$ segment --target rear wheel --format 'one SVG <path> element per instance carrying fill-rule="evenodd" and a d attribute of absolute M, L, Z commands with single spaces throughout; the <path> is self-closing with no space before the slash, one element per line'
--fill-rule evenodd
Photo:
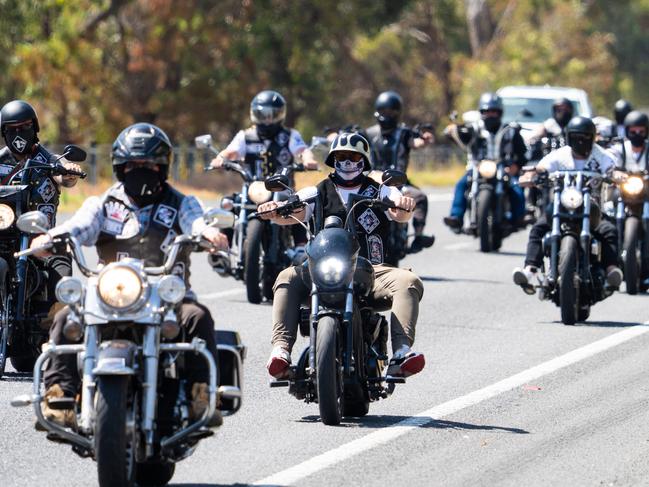
<path fill-rule="evenodd" d="M 493 216 L 491 211 L 493 194 L 491 190 L 486 189 L 480 191 L 478 195 L 477 208 L 478 206 L 478 233 L 480 241 L 480 250 L 483 252 L 490 252 L 494 250 L 493 241 Z"/>
<path fill-rule="evenodd" d="M 170 481 L 174 474 L 175 470 L 175 464 L 166 462 L 148 462 L 144 463 L 138 463 L 136 469 L 136 482 L 139 487 L 149 487 L 164 486 Z"/>
<path fill-rule="evenodd" d="M 339 425 L 342 417 L 342 400 L 343 392 L 342 388 L 341 365 L 338 358 L 338 321 L 332 317 L 326 316 L 318 320 L 316 342 L 316 378 L 319 409 L 322 422 L 327 425 Z"/>
<path fill-rule="evenodd" d="M 262 261 L 263 257 L 262 246 L 262 239 L 264 227 L 264 222 L 257 219 L 253 219 L 248 222 L 247 233 L 244 245 L 244 253 L 245 257 L 244 268 L 244 281 L 246 286 L 247 298 L 250 303 L 257 304 L 261 302 L 262 298 Z"/>
<path fill-rule="evenodd" d="M 623 248 L 624 276 L 627 294 L 634 295 L 638 293 L 639 281 L 639 265 L 637 257 L 638 239 L 640 231 L 640 220 L 630 215 L 626 220 L 625 224 Z"/>
<path fill-rule="evenodd" d="M 103 376 L 98 379 L 96 407 L 95 450 L 99 483 L 100 487 L 119 486 L 133 487 L 135 482 L 135 464 L 136 428 L 133 408 L 129 404 L 129 386 L 130 378 L 126 376 Z"/>
<path fill-rule="evenodd" d="M 575 285 L 575 281 L 578 253 L 578 242 L 573 236 L 567 235 L 562 238 L 559 257 L 559 291 L 561 315 L 562 322 L 567 325 L 574 325 L 577 320 L 579 307 L 578 298 L 578 290 Z"/>

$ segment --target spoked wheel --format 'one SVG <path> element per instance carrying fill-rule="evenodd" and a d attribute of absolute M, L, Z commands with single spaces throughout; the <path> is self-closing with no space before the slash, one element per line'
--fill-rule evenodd
<path fill-rule="evenodd" d="M 491 210 L 492 205 L 493 191 L 485 189 L 479 192 L 477 206 L 478 204 L 478 233 L 480 241 L 480 250 L 483 252 L 490 252 L 494 250 L 493 237 L 493 216 Z"/>
<path fill-rule="evenodd" d="M 626 220 L 625 224 L 623 248 L 624 276 L 627 294 L 634 295 L 638 293 L 639 281 L 639 265 L 637 253 L 638 245 L 638 241 L 640 230 L 640 221 L 637 217 L 629 216 Z"/>
<path fill-rule="evenodd" d="M 6 295 L 2 302 L 3 307 L 0 311 L 0 378 L 4 375 L 7 357 L 8 355 L 9 327 L 9 323 L 12 307 L 12 300 L 11 295 Z"/>
<path fill-rule="evenodd" d="M 246 241 L 244 243 L 244 253 L 245 257 L 244 266 L 244 280 L 246 287 L 248 302 L 255 304 L 259 304 L 262 299 L 262 292 L 263 258 L 262 239 L 264 227 L 264 222 L 257 219 L 253 219 L 248 222 Z"/>
<path fill-rule="evenodd" d="M 130 376 L 103 376 L 98 378 L 96 408 L 95 448 L 99 483 L 100 487 L 124 486 L 131 487 L 135 485 L 135 470 L 136 428 L 134 406 L 129 399 L 129 390 Z"/>
<path fill-rule="evenodd" d="M 174 474 L 175 470 L 175 464 L 167 462 L 148 462 L 144 463 L 138 463 L 136 467 L 136 482 L 139 487 L 149 487 L 164 486 L 170 481 Z"/>
<path fill-rule="evenodd" d="M 578 244 L 576 238 L 570 235 L 562 237 L 559 258 L 559 289 L 561 316 L 562 322 L 567 325 L 574 325 L 578 318 L 579 306 L 579 293 L 575 283 L 578 253 Z"/>
<path fill-rule="evenodd" d="M 341 422 L 343 411 L 343 386 L 341 372 L 341 364 L 338 358 L 338 321 L 332 317 L 326 316 L 318 320 L 316 342 L 316 372 L 317 392 L 320 414 L 322 422 L 327 425 L 337 425 Z"/>

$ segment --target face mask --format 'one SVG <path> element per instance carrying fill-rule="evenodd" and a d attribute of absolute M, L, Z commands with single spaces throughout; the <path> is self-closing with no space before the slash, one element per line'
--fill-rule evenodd
<path fill-rule="evenodd" d="M 569 122 L 572 117 L 571 113 L 567 112 L 562 112 L 554 116 L 556 121 L 561 128 L 564 128 Z"/>
<path fill-rule="evenodd" d="M 34 146 L 38 139 L 37 138 L 36 133 L 33 127 L 25 128 L 19 128 L 5 127 L 5 141 L 11 152 L 22 155 L 31 153 Z"/>
<path fill-rule="evenodd" d="M 636 133 L 630 133 L 628 137 L 633 147 L 641 147 L 644 145 L 646 137 L 642 134 Z"/>
<path fill-rule="evenodd" d="M 359 176 L 362 172 L 364 164 L 363 160 L 356 162 L 349 160 L 342 161 L 335 161 L 334 165 L 337 174 L 344 180 L 349 181 Z"/>
<path fill-rule="evenodd" d="M 161 178 L 160 173 L 148 168 L 142 167 L 137 167 L 124 174 L 123 180 L 125 192 L 130 196 L 139 201 L 145 201 L 156 195 L 160 189 L 161 185 Z"/>
<path fill-rule="evenodd" d="M 576 154 L 585 158 L 591 153 L 593 146 L 593 139 L 591 136 L 577 135 L 572 135 L 569 139 L 568 143 L 572 149 Z"/>
<path fill-rule="evenodd" d="M 483 120 L 484 126 L 486 130 L 493 134 L 497 132 L 501 125 L 501 121 L 500 117 L 485 117 Z"/>
<path fill-rule="evenodd" d="M 256 124 L 258 135 L 263 138 L 274 138 L 278 134 L 281 129 L 281 124 Z"/>

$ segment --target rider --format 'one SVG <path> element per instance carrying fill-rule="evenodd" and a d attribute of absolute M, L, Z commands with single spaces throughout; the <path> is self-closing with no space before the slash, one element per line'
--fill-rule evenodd
<path fill-rule="evenodd" d="M 372 146 L 373 168 L 380 171 L 392 168 L 407 173 L 411 149 L 419 149 L 433 142 L 433 133 L 429 131 L 418 132 L 399 122 L 403 104 L 401 96 L 396 91 L 387 91 L 379 94 L 375 102 L 375 111 L 374 116 L 378 123 L 366 129 L 367 137 Z M 415 253 L 432 246 L 434 242 L 434 236 L 427 236 L 423 234 L 428 208 L 428 200 L 426 194 L 409 182 L 402 188 L 404 193 L 415 199 L 416 206 L 413 218 L 413 225 L 415 236 L 408 251 L 410 253 Z"/>
<path fill-rule="evenodd" d="M 606 176 L 612 175 L 615 180 L 621 176 L 614 171 L 615 161 L 610 154 L 595 143 L 596 127 L 590 118 L 577 116 L 570 121 L 565 129 L 567 145 L 552 152 L 543 158 L 535 167 L 535 173 L 550 173 L 560 170 L 587 170 L 601 173 Z M 612 289 L 617 289 L 622 282 L 622 272 L 617 266 L 617 232 L 615 226 L 609 221 L 601 217 L 598 203 L 599 195 L 593 191 L 593 203 L 591 207 L 591 224 L 594 229 L 593 233 L 602 244 L 602 263 L 606 270 L 607 285 Z M 550 231 L 549 216 L 546 211 L 534 225 L 530 231 L 524 268 L 514 268 L 513 279 L 528 294 L 534 294 L 534 286 L 532 282 L 542 264 L 543 258 L 542 238 Z M 532 180 L 534 172 L 529 172 L 522 177 L 521 182 L 526 184 Z"/>
<path fill-rule="evenodd" d="M 485 93 L 480 97 L 478 109 L 482 118 L 471 126 L 459 126 L 452 124 L 445 129 L 445 133 L 451 136 L 459 145 L 467 150 L 468 166 L 469 171 L 460 179 L 456 185 L 450 216 L 444 218 L 444 223 L 457 233 L 461 231 L 466 210 L 466 201 L 465 194 L 468 188 L 468 179 L 472 166 L 484 159 L 501 160 L 505 162 L 505 172 L 512 177 L 508 186 L 512 223 L 517 226 L 522 224 L 525 213 L 525 199 L 523 190 L 514 179 L 527 160 L 526 155 L 527 148 L 518 127 L 502 123 L 503 107 L 502 99 L 498 95 L 491 93 Z"/>
<path fill-rule="evenodd" d="M 614 145 L 610 150 L 617 158 L 617 167 L 622 170 L 636 171 L 640 171 L 649 169 L 649 151 L 647 148 L 647 138 L 649 135 L 649 118 L 645 113 L 635 110 L 628 113 L 624 120 L 625 134 L 625 140 Z"/>
<path fill-rule="evenodd" d="M 113 171 L 118 181 L 101 196 L 88 198 L 71 219 L 33 240 L 31 247 L 39 247 L 49 242 L 53 236 L 69 233 L 85 246 L 95 246 L 101 263 L 108 263 L 127 257 L 144 259 L 148 266 L 161 266 L 166 255 L 162 249 L 174 235 L 199 233 L 218 249 L 228 249 L 227 238 L 215 228 L 207 227 L 203 219 L 203 207 L 197 198 L 184 195 L 172 187 L 167 180 L 173 146 L 166 134 L 156 126 L 148 123 L 137 123 L 126 128 L 119 134 L 112 147 Z M 64 355 L 53 358 L 45 373 L 46 399 L 43 409 L 46 417 L 67 426 L 74 425 L 75 417 L 73 410 L 51 409 L 47 401 L 52 398 L 73 397 L 78 393 L 79 381 L 75 355 Z M 194 293 L 189 291 L 177 311 L 179 323 L 190 338 L 197 336 L 205 340 L 207 347 L 216 359 L 216 345 L 214 335 L 214 322 L 208 309 L 197 302 Z M 200 417 L 208 405 L 208 373 L 200 359 L 188 354 L 185 359 L 185 368 L 191 388 L 187 391 L 192 400 L 191 414 L 194 419 Z M 56 344 L 69 343 L 62 331 L 69 311 L 66 307 L 55 316 L 49 338 Z M 183 253 L 173 271 L 184 277 L 189 288 L 189 253 Z M 221 424 L 218 411 L 209 423 L 214 426 Z M 48 255 L 48 251 L 39 251 L 38 256 Z"/>
<path fill-rule="evenodd" d="M 383 264 L 384 243 L 387 239 L 388 219 L 407 223 L 416 204 L 413 199 L 403 195 L 395 188 L 382 186 L 381 196 L 390 198 L 400 209 L 391 209 L 386 212 L 377 212 L 367 208 L 368 216 L 355 222 L 359 236 L 360 254 L 372 262 L 376 277 L 372 295 L 373 299 L 388 299 L 392 301 L 391 322 L 391 334 L 393 355 L 388 368 L 388 375 L 400 375 L 406 377 L 420 372 L 425 364 L 424 355 L 410 350 L 414 341 L 420 301 L 423 294 L 423 283 L 413 272 Z M 376 195 L 380 185 L 363 173 L 371 168 L 370 161 L 369 142 L 359 134 L 343 133 L 334 140 L 325 163 L 336 170 L 315 187 L 324 218 L 332 215 L 339 216 L 344 220 L 349 204 L 348 198 L 352 194 Z M 290 353 L 296 339 L 301 304 L 308 296 L 310 290 L 303 279 L 304 267 L 294 266 L 286 269 L 280 273 L 274 285 L 272 351 L 267 367 L 269 374 L 277 378 L 286 377 L 291 360 Z M 290 225 L 296 222 L 292 219 L 282 217 L 273 212 L 261 216 L 278 224 Z M 314 210 L 314 205 L 310 205 L 295 213 L 295 217 L 302 221 L 308 221 Z M 272 211 L 284 202 L 268 202 L 259 206 L 258 212 Z M 302 190 L 314 192 L 314 188 Z"/>
<path fill-rule="evenodd" d="M 56 156 L 39 144 L 38 134 L 39 130 L 39 122 L 34 108 L 23 100 L 14 100 L 4 105 L 0 111 L 0 132 L 6 143 L 6 147 L 0 149 L 0 184 L 6 184 L 13 178 L 13 184 L 20 184 L 20 171 L 28 159 L 44 164 L 49 164 Z M 39 210 L 47 215 L 51 226 L 55 224 L 61 186 L 68 188 L 77 184 L 78 176 L 74 175 L 61 176 L 34 169 L 31 176 L 35 188 L 31 195 L 32 210 Z M 55 287 L 62 277 L 72 275 L 71 262 L 69 256 L 50 256 L 45 262 L 47 273 L 48 300 L 43 311 L 51 315 L 40 324 L 44 329 L 48 329 L 56 308 Z M 69 170 L 81 172 L 80 165 L 62 160 L 62 165 Z"/>
<path fill-rule="evenodd" d="M 614 106 L 614 116 L 616 125 L 614 129 L 614 136 L 620 139 L 624 139 L 626 134 L 624 123 L 626 117 L 633 109 L 632 105 L 627 100 L 623 99 L 619 99 Z"/>
<path fill-rule="evenodd" d="M 529 142 L 531 146 L 540 141 L 545 137 L 560 138 L 564 135 L 564 130 L 569 121 L 573 118 L 574 109 L 572 102 L 567 98 L 561 97 L 554 100 L 552 106 L 552 117 L 546 119 L 540 127 L 533 134 Z"/>

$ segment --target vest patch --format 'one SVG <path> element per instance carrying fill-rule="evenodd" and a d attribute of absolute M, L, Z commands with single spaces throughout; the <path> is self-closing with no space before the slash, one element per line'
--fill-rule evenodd
<path fill-rule="evenodd" d="M 291 135 L 283 131 L 277 134 L 276 139 L 277 143 L 280 145 L 285 145 L 289 142 L 290 136 Z"/>
<path fill-rule="evenodd" d="M 291 160 L 292 156 L 291 152 L 285 147 L 281 149 L 281 150 L 277 157 L 277 161 L 282 165 L 284 166 L 289 164 Z M 282 135 L 284 134 L 279 134 Z"/>
<path fill-rule="evenodd" d="M 114 220 L 110 218 L 105 218 L 102 224 L 101 230 L 109 234 L 117 236 L 121 234 L 124 228 L 124 223 L 119 221 Z"/>
<path fill-rule="evenodd" d="M 157 209 L 153 219 L 156 222 L 168 228 L 172 227 L 178 211 L 174 208 L 166 205 L 160 204 Z"/>
<path fill-rule="evenodd" d="M 368 235 L 367 239 L 369 259 L 373 264 L 379 264 L 383 262 L 383 243 L 381 239 L 378 235 Z"/>
<path fill-rule="evenodd" d="M 22 137 L 18 136 L 16 136 L 13 141 L 12 144 L 16 150 L 20 153 L 22 153 L 27 143 Z"/>
<path fill-rule="evenodd" d="M 48 203 L 56 194 L 56 187 L 48 177 L 43 182 L 38 188 L 37 191 L 45 203 Z"/>
<path fill-rule="evenodd" d="M 0 164 L 0 176 L 4 176 L 8 174 L 13 170 L 13 166 L 2 164 Z"/>
<path fill-rule="evenodd" d="M 363 228 L 368 235 L 375 229 L 379 226 L 380 222 L 379 218 L 376 215 L 372 210 L 368 208 L 357 218 L 357 220 Z"/>
<path fill-rule="evenodd" d="M 378 193 L 378 189 L 373 186 L 369 186 L 360 194 L 363 196 L 369 197 L 370 198 L 374 198 L 377 193 Z"/>
<path fill-rule="evenodd" d="M 118 252 L 117 251 L 116 256 L 117 261 L 120 261 L 124 259 L 129 258 L 129 253 L 125 252 Z"/>
<path fill-rule="evenodd" d="M 37 206 L 37 211 L 40 211 L 44 213 L 48 218 L 51 227 L 53 225 L 56 212 L 56 208 L 54 204 L 40 204 L 38 205 Z"/>
<path fill-rule="evenodd" d="M 112 200 L 105 204 L 106 213 L 106 217 L 110 219 L 121 223 L 125 222 L 129 212 L 125 205 L 116 201 Z"/>
<path fill-rule="evenodd" d="M 43 156 L 43 154 L 39 152 L 34 158 L 33 156 L 33 160 L 40 163 L 47 163 L 47 159 Z"/>

